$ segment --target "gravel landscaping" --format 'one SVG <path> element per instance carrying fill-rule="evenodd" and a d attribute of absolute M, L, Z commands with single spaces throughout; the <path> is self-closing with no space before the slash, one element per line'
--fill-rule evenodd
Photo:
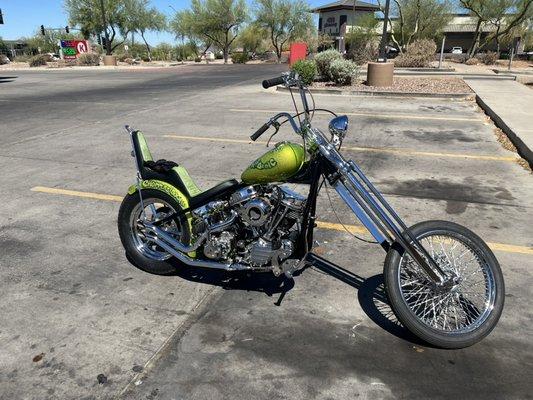
<path fill-rule="evenodd" d="M 438 78 L 434 77 L 428 78 L 416 77 L 410 78 L 398 77 L 394 79 L 394 86 L 386 87 L 374 87 L 368 86 L 362 81 L 358 81 L 350 86 L 338 86 L 332 83 L 320 82 L 313 83 L 313 87 L 326 89 L 328 88 L 354 91 L 373 92 L 417 93 L 448 94 L 456 94 L 473 93 L 469 86 L 461 79 L 457 78 Z"/>

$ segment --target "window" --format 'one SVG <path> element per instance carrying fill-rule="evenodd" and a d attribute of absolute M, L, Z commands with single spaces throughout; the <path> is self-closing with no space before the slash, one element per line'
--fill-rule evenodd
<path fill-rule="evenodd" d="M 320 16 L 318 23 L 318 30 L 321 31 L 322 31 L 322 19 Z"/>
<path fill-rule="evenodd" d="M 347 22 L 347 15 L 340 15 L 339 26 L 339 28 L 345 23 Z"/>

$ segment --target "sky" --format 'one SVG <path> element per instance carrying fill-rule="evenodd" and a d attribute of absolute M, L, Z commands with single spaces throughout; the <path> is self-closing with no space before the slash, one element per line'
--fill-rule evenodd
<path fill-rule="evenodd" d="M 58 28 L 66 26 L 68 18 L 63 8 L 63 0 L 0 0 L 0 8 L 2 11 L 4 19 L 4 25 L 0 25 L 0 37 L 6 40 L 14 40 L 23 37 L 31 36 L 43 25 L 48 28 Z M 177 10 L 188 8 L 190 4 L 190 0 L 151 0 L 151 4 L 170 17 L 174 14 L 172 7 Z M 161 33 L 151 32 L 146 36 L 150 44 L 157 44 L 163 42 L 172 43 L 175 41 L 174 36 L 170 33 Z M 334 0 L 309 0 L 310 6 L 316 6 L 328 3 Z"/>

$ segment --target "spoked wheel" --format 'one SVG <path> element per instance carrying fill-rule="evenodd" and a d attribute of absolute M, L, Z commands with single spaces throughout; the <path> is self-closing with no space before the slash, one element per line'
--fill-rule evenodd
<path fill-rule="evenodd" d="M 454 223 L 442 221 L 428 221 L 415 225 L 409 229 L 450 279 L 443 285 L 436 284 L 413 260 L 407 253 L 403 253 L 396 248 L 389 250 L 384 267 L 384 279 L 392 308 L 401 323 L 417 336 L 431 344 L 444 348 L 460 348 L 472 345 L 488 335 L 498 321 L 503 309 L 504 299 L 504 282 L 500 267 L 495 257 L 483 240 L 466 228 Z"/>
<path fill-rule="evenodd" d="M 162 192 L 151 190 L 143 190 L 143 205 L 141 205 L 139 196 L 137 192 L 131 195 L 127 195 L 122 204 L 119 212 L 118 221 L 119 234 L 127 254 L 138 267 L 149 272 L 159 274 L 167 274 L 174 271 L 176 262 L 168 252 L 147 239 L 147 233 L 142 222 L 145 220 L 152 223 L 163 219 L 180 210 L 179 204 L 171 197 Z M 174 236 L 178 240 L 188 244 L 189 238 L 187 222 L 183 219 L 171 219 L 163 223 L 161 227 Z"/>

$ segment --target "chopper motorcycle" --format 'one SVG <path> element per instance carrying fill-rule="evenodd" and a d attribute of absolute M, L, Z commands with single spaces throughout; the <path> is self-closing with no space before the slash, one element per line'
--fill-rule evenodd
<path fill-rule="evenodd" d="M 245 270 L 290 275 L 306 266 L 312 250 L 318 192 L 325 183 L 334 189 L 386 253 L 383 273 L 386 291 L 392 309 L 400 322 L 420 339 L 440 348 L 462 348 L 472 345 L 488 335 L 498 322 L 504 303 L 504 281 L 497 259 L 484 241 L 473 232 L 458 224 L 444 221 L 424 221 L 408 228 L 354 161 L 345 159 L 339 150 L 348 128 L 348 116 L 338 116 L 330 110 L 316 108 L 309 90 L 294 73 L 286 73 L 279 77 L 263 81 L 264 89 L 281 84 L 290 90 L 297 114 L 281 112 L 262 125 L 250 138 L 253 142 L 271 128 L 275 128 L 274 136 L 283 124 L 288 122 L 302 143 L 280 142 L 251 164 L 243 173 L 240 180 L 230 179 L 204 191 L 198 187 L 183 166 L 164 160 L 154 161 L 143 134 L 127 126 L 137 170 L 136 183 L 131 186 L 121 205 L 118 217 L 118 227 L 121 240 L 130 261 L 145 271 L 158 274 L 172 274 L 182 263 L 192 267 L 223 269 L 229 271 Z M 318 110 L 333 114 L 328 135 L 312 125 L 313 114 Z M 305 184 L 310 188 L 305 196 L 285 187 L 283 183 Z M 299 112 L 293 91 L 298 92 L 304 110 Z M 309 107 L 309 95 L 314 106 Z"/>

